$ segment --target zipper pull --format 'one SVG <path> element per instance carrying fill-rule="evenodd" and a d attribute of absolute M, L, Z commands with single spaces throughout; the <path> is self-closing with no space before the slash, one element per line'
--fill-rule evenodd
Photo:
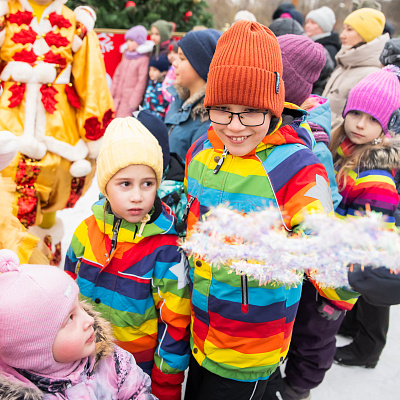
<path fill-rule="evenodd" d="M 213 171 L 214 174 L 217 174 L 222 166 L 223 163 L 228 153 L 228 149 L 225 147 L 220 159 L 217 164 Z"/>
<path fill-rule="evenodd" d="M 122 219 L 117 219 L 114 225 L 113 230 L 113 234 L 111 242 L 110 257 L 111 255 L 115 249 L 117 244 L 117 239 L 119 231 L 119 228 L 121 224 Z"/>
<path fill-rule="evenodd" d="M 183 213 L 182 219 L 182 223 L 184 223 L 184 225 L 187 221 L 189 211 L 195 199 L 194 195 L 193 197 L 190 197 L 185 208 L 184 215 Z"/>

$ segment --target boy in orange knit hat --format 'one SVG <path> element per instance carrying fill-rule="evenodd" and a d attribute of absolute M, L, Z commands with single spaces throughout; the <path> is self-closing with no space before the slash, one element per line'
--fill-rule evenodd
<path fill-rule="evenodd" d="M 284 229 L 296 231 L 305 213 L 316 212 L 333 213 L 333 208 L 327 174 L 323 166 L 312 152 L 313 141 L 305 121 L 305 113 L 296 106 L 285 108 L 281 53 L 277 39 L 269 29 L 259 23 L 248 21 L 238 21 L 220 37 L 209 71 L 205 100 L 212 125 L 206 134 L 197 140 L 189 150 L 186 159 L 185 183 L 188 199 L 186 215 L 189 235 L 194 225 L 212 207 L 228 202 L 231 208 L 246 213 L 259 210 L 272 205 L 281 209 Z M 229 274 L 227 269 L 212 266 L 202 259 L 191 260 L 192 297 L 191 354 L 185 400 L 247 399 L 258 400 L 263 398 L 269 377 L 286 358 L 302 286 L 288 288 L 278 282 L 260 286 L 256 280 L 250 280 L 244 275 Z M 318 289 L 323 295 L 341 304 L 344 292 Z M 347 300 L 357 295 L 345 293 Z"/>

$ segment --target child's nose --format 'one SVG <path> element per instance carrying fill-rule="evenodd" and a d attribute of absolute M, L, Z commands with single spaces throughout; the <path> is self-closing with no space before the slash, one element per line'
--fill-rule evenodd
<path fill-rule="evenodd" d="M 231 121 L 228 125 L 228 127 L 230 130 L 239 131 L 245 129 L 246 127 L 241 123 L 238 115 L 233 115 Z"/>
<path fill-rule="evenodd" d="M 130 201 L 133 202 L 138 202 L 142 200 L 142 195 L 140 190 L 135 188 L 136 189 L 132 189 L 132 191 L 130 193 Z"/>

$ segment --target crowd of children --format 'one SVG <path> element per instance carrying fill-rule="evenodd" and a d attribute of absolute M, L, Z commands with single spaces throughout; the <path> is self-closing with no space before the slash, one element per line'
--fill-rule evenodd
<path fill-rule="evenodd" d="M 394 229 L 399 198 L 393 172 L 400 168 L 400 141 L 394 136 L 400 132 L 400 68 L 391 64 L 368 75 L 350 90 L 340 110 L 342 121 L 332 133 L 330 99 L 312 93 L 330 54 L 318 41 L 321 36 L 286 34 L 278 37 L 269 29 L 252 18 L 237 21 L 223 34 L 213 29 L 191 31 L 177 42 L 171 40 L 174 26 L 163 19 L 152 23 L 149 42 L 146 28 L 138 25 L 125 32 L 126 49 L 111 86 L 117 116 L 106 128 L 96 162 L 96 176 L 101 198 L 92 206 L 92 215 L 78 225 L 66 255 L 64 272 L 54 266 L 36 265 L 47 262 L 36 253 L 41 244 L 12 219 L 11 206 L 1 200 L 0 226 L 15 230 L 14 245 L 0 238 L 0 372 L 0 399 L 88 399 L 191 400 L 298 400 L 310 398 L 310 391 L 321 383 L 334 360 L 341 364 L 375 367 L 385 342 L 390 305 L 400 301 L 398 294 L 385 297 L 385 291 L 398 293 L 400 279 L 365 268 L 369 280 L 366 286 L 361 266 L 349 267 L 349 288 L 320 288 L 305 273 L 303 285 L 288 287 L 278 282 L 263 285 L 197 258 L 188 258 L 179 250 L 179 236 L 189 235 L 211 208 L 227 202 L 236 211 L 247 214 L 272 205 L 280 210 L 283 229 L 303 236 L 303 214 L 320 213 L 346 218 L 371 210 L 385 215 L 387 229 Z M 342 49 L 336 61 L 381 37 L 384 21 L 378 11 L 360 9 L 345 19 L 345 32 L 354 25 L 363 41 Z M 0 147 L 0 168 L 4 168 L 17 153 L 11 144 Z M 340 329 L 353 335 L 354 342 L 337 350 L 335 336 Z M 375 22 L 373 37 L 367 37 L 359 16 Z M 282 8 L 275 17 L 299 19 L 297 10 Z M 281 378 L 280 367 L 286 359 L 285 379 Z M 6 183 L 0 175 L 0 189 L 5 193 Z M 307 19 L 320 18 L 320 13 L 310 13 Z M 330 21 L 323 33 L 332 33 Z M 188 369 L 185 393 L 181 389 Z"/>

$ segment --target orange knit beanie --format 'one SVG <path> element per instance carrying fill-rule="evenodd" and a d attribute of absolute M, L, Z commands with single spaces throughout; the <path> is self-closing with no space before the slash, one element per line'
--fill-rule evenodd
<path fill-rule="evenodd" d="M 283 68 L 279 44 L 273 33 L 265 26 L 256 22 L 242 20 L 237 22 L 221 36 L 217 43 L 216 49 L 209 70 L 205 100 L 205 106 L 211 106 L 229 104 L 234 104 L 270 110 L 275 117 L 280 117 L 284 107 L 284 100 L 285 96 L 282 75 Z"/>

